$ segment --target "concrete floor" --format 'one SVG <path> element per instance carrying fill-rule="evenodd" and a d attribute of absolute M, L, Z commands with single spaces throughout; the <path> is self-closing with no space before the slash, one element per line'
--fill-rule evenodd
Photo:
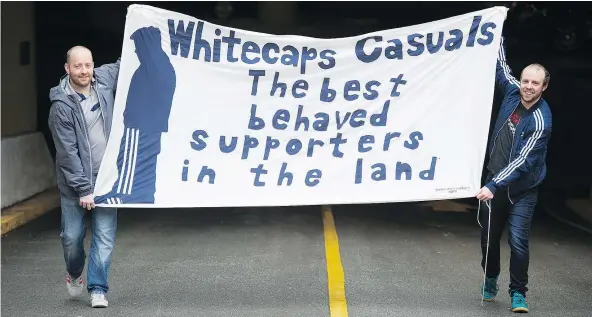
<path fill-rule="evenodd" d="M 59 235 L 59 211 L 52 212 L 2 238 L 2 316 L 143 316 L 307 316 L 330 316 L 322 215 L 319 208 L 307 207 L 263 208 L 180 210 L 121 210 L 115 251 L 110 278 L 109 309 L 90 309 L 87 295 L 73 300 L 68 298 L 64 282 L 65 273 Z M 507 270 L 509 252 L 505 236 L 502 250 L 503 266 L 502 289 L 497 301 L 482 308 L 478 290 L 483 275 L 480 270 L 479 229 L 474 212 L 443 212 L 413 204 L 333 206 L 345 279 L 348 316 L 511 316 L 506 288 L 509 282 Z M 592 316 L 592 301 L 589 296 L 592 285 L 592 235 L 578 231 L 539 213 L 532 228 L 529 305 L 533 316 Z"/>

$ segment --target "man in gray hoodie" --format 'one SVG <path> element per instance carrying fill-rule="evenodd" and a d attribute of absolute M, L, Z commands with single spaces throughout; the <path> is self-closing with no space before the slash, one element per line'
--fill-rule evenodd
<path fill-rule="evenodd" d="M 91 50 L 81 46 L 75 46 L 68 51 L 65 66 L 66 74 L 60 80 L 59 84 L 50 90 L 51 107 L 48 121 L 56 149 L 56 162 L 57 182 L 61 195 L 61 238 L 67 270 L 66 282 L 68 291 L 71 296 L 77 296 L 82 293 L 84 286 L 82 275 L 86 258 L 84 243 L 86 228 L 84 217 L 87 210 L 92 210 L 92 238 L 89 252 L 88 279 L 87 291 L 91 294 L 91 307 L 107 307 L 108 303 L 105 295 L 109 289 L 108 276 L 117 225 L 117 209 L 95 207 L 93 194 L 95 182 L 111 129 L 113 110 L 120 60 L 113 64 L 107 64 L 95 69 Z"/>

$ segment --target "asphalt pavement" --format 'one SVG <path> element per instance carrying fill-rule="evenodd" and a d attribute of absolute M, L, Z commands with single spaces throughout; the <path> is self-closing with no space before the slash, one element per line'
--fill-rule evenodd
<path fill-rule="evenodd" d="M 1 241 L 2 316 L 125 316 L 129 317 L 150 316 L 271 316 L 342 317 L 330 313 L 323 222 L 320 207 L 197 209 L 138 209 L 120 210 L 118 231 L 110 278 L 109 307 L 105 309 L 90 309 L 88 295 L 70 300 L 65 287 L 65 270 L 59 235 L 59 211 L 52 212 L 8 234 Z M 479 231 L 475 211 L 439 212 L 419 204 L 378 204 L 364 205 L 332 206 L 345 280 L 345 293 L 348 316 L 512 316 L 507 295 L 509 250 L 507 243 L 502 243 L 502 289 L 496 302 L 481 306 L 479 287 L 483 277 L 480 269 Z M 592 236 L 540 214 L 535 220 L 531 235 L 530 291 L 528 297 L 532 316 L 592 316 L 592 301 L 589 296 L 592 285 Z"/>

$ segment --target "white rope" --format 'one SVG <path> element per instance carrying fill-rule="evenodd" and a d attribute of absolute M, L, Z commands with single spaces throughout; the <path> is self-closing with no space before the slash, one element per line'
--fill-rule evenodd
<path fill-rule="evenodd" d="M 488 222 L 487 237 L 486 255 L 485 260 L 484 272 L 482 288 L 482 307 L 484 303 L 484 293 L 486 278 L 487 267 L 488 261 L 489 246 L 490 242 L 489 239 L 490 239 L 491 217 L 492 208 L 491 207 L 491 203 L 488 199 L 485 203 L 489 210 Z M 481 201 L 479 201 L 479 204 L 477 216 L 477 220 L 481 228 L 483 228 L 480 222 L 479 217 L 480 213 Z"/>

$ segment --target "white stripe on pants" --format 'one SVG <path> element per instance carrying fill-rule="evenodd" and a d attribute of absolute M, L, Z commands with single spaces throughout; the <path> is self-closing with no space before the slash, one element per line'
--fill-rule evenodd
<path fill-rule="evenodd" d="M 125 141 L 123 163 L 119 172 L 119 182 L 117 190 L 117 193 L 122 193 L 127 195 L 131 195 L 133 183 L 135 168 L 137 160 L 137 155 L 139 136 L 139 129 L 126 128 L 125 135 Z"/>

